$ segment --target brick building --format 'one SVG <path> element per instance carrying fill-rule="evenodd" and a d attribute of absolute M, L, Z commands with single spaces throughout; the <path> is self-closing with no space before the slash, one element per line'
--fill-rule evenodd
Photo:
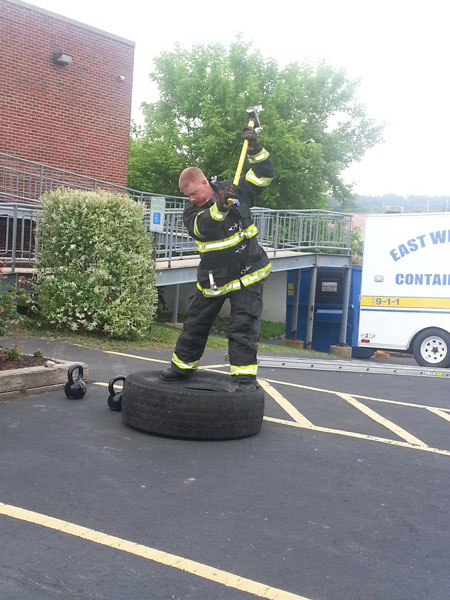
<path fill-rule="evenodd" d="M 17 0 L 0 0 L 0 71 L 2 79 L 0 89 L 0 152 L 46 164 L 121 185 L 126 185 L 127 179 L 134 49 L 135 43 Z"/>

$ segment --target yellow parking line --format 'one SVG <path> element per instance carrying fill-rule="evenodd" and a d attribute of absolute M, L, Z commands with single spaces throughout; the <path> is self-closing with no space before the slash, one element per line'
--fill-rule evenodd
<path fill-rule="evenodd" d="M 39 513 L 6 504 L 0 502 L 0 514 L 19 520 L 35 524 L 105 546 L 132 554 L 157 563 L 172 567 L 208 580 L 252 595 L 270 600 L 310 600 L 310 599 L 248 579 L 239 576 L 216 568 L 150 547 L 113 536 Z"/>
<path fill-rule="evenodd" d="M 427 452 L 448 456 L 450 456 L 450 451 L 424 446 L 415 445 L 405 442 L 401 442 L 397 440 L 392 440 L 385 438 L 381 438 L 364 434 L 342 430 L 333 429 L 316 426 L 308 427 L 304 427 L 293 421 L 284 420 L 265 416 L 264 420 L 284 425 L 323 433 L 327 433 L 371 441 L 378 442 L 390 445 Z"/>
<path fill-rule="evenodd" d="M 156 359 L 125 353 L 114 351 L 104 351 L 104 353 L 116 355 L 141 360 L 152 362 L 168 364 L 172 361 L 170 360 L 166 360 Z M 202 369 L 208 369 L 221 368 L 225 368 L 229 366 L 228 364 L 219 364 L 217 365 L 206 365 L 199 368 Z"/>
<path fill-rule="evenodd" d="M 371 397 L 357 394 L 351 394 L 355 398 L 359 398 L 363 400 L 367 400 L 384 403 L 393 404 L 401 406 L 411 407 L 418 408 L 436 408 L 443 411 L 450 411 L 450 409 L 445 407 L 430 407 L 426 405 L 405 402 L 389 400 L 375 397 Z M 342 393 L 334 390 L 325 389 L 298 384 L 282 381 L 265 378 L 268 382 L 312 391 L 334 395 Z"/>
<path fill-rule="evenodd" d="M 151 362 L 162 363 L 167 364 L 171 362 L 172 361 L 165 360 L 155 359 L 124 353 L 112 351 L 104 351 L 105 353 L 110 354 L 127 357 Z"/>
<path fill-rule="evenodd" d="M 294 420 L 294 425 L 307 429 L 331 433 L 375 441 L 442 454 L 450 456 L 450 451 L 442 450 L 428 447 L 425 443 L 399 426 L 390 421 L 356 400 L 356 398 L 384 403 L 393 404 L 405 407 L 422 408 L 428 410 L 450 422 L 450 409 L 443 407 L 437 407 L 405 402 L 396 401 L 373 397 L 356 394 L 350 395 L 338 391 L 265 378 L 257 380 L 267 392 Z M 367 435 L 324 428 L 315 426 L 276 390 L 269 384 L 273 383 L 323 393 L 339 396 L 351 404 L 356 408 L 377 422 L 388 428 L 406 441 L 405 443 Z M 165 361 L 121 353 L 108 351 L 108 353 L 115 354 L 137 359 L 167 363 L 170 361 Z M 229 365 L 208 365 L 203 368 L 212 372 L 223 373 L 223 371 L 214 370 L 218 367 L 225 367 Z M 292 426 L 291 422 L 264 417 L 264 419 Z M 104 383 L 96 382 L 97 385 L 108 386 Z"/>
<path fill-rule="evenodd" d="M 430 407 L 425 405 L 405 402 L 396 401 L 354 394 L 352 396 L 360 399 L 411 407 L 417 408 L 436 409 L 443 411 L 450 412 L 450 409 L 445 407 Z M 318 388 L 310 386 L 275 380 L 264 378 L 266 382 L 290 386 L 317 392 L 335 395 L 340 393 L 334 390 Z M 112 351 L 103 351 L 106 353 L 147 361 L 167 364 L 171 362 L 170 360 L 166 360 L 154 359 L 135 355 Z M 199 368 L 213 371 L 214 369 L 221 368 L 225 368 L 229 366 L 227 363 L 223 365 L 208 365 Z M 219 373 L 223 373 L 223 371 L 216 371 Z"/>
<path fill-rule="evenodd" d="M 336 392 L 337 395 L 353 406 L 371 419 L 385 427 L 407 442 L 411 444 L 426 447 L 427 445 L 419 439 L 391 421 L 385 418 L 363 404 L 351 396 L 347 394 Z"/>
<path fill-rule="evenodd" d="M 440 409 L 433 407 L 427 407 L 427 410 L 446 420 L 450 422 L 450 415 Z"/>
<path fill-rule="evenodd" d="M 263 379 L 258 379 L 258 381 L 261 386 L 294 420 L 297 423 L 303 427 L 309 427 L 313 426 L 312 422 L 310 421 L 301 413 L 286 399 L 274 388 L 266 381 Z"/>
<path fill-rule="evenodd" d="M 365 400 L 377 402 L 382 403 L 392 404 L 400 406 L 425 409 L 431 408 L 427 405 L 406 402 L 396 401 L 384 399 L 359 395 L 353 395 L 354 397 L 359 398 Z M 435 408 L 444 411 L 450 411 L 450 409 L 441 407 L 430 407 Z"/>
<path fill-rule="evenodd" d="M 412 449 L 416 449 L 443 455 L 450 456 L 450 451 L 433 448 L 427 446 L 421 442 L 421 444 L 416 444 L 387 439 L 354 432 L 350 432 L 343 430 L 338 430 L 316 426 L 306 419 L 302 414 L 297 411 L 297 420 L 291 413 L 290 416 L 296 420 L 291 421 L 265 416 L 263 420 L 289 426 L 292 426 L 322 433 L 328 433 L 360 439 L 384 443 L 390 445 L 398 446 Z M 98 382 L 93 382 L 96 385 L 107 387 L 108 383 Z M 450 420 L 449 415 L 439 414 L 441 416 Z M 286 407 L 280 404 L 285 411 L 289 412 Z M 291 405 L 294 413 L 296 409 Z M 289 405 L 290 403 L 286 400 Z"/>

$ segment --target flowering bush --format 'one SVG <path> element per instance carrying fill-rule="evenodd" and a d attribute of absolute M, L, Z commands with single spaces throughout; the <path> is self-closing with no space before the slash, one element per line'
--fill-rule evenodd
<path fill-rule="evenodd" d="M 8 286 L 5 291 L 0 287 L 0 336 L 3 336 L 11 334 L 14 325 L 20 322 L 21 318 L 17 310 L 17 306 L 24 303 L 26 296 L 22 289 L 26 279 L 22 276 L 17 278 L 14 284 Z M 6 261 L 0 261 L 0 279 L 4 279 L 4 270 L 6 266 Z"/>
<path fill-rule="evenodd" d="M 14 344 L 16 345 L 12 348 L 5 348 L 2 350 L 3 354 L 6 359 L 6 360 L 14 362 L 14 361 L 18 361 L 21 357 L 20 353 L 19 352 L 19 344 Z"/>
<path fill-rule="evenodd" d="M 155 313 L 157 298 L 154 261 L 151 257 L 150 235 L 145 231 L 143 206 L 127 197 L 115 195 L 104 191 L 95 193 L 61 188 L 42 196 L 43 211 L 38 230 L 38 249 L 36 257 L 35 308 L 44 319 L 58 328 L 106 333 L 110 337 L 128 338 L 144 335 L 149 331 Z"/>

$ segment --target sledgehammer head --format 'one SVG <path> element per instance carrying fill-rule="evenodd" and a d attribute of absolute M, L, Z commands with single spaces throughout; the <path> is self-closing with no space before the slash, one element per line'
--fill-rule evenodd
<path fill-rule="evenodd" d="M 260 127 L 260 124 L 258 114 L 256 108 L 251 107 L 253 108 L 249 108 L 246 110 L 247 116 L 247 120 L 248 122 L 252 121 L 253 122 L 253 126 L 255 129 Z"/>

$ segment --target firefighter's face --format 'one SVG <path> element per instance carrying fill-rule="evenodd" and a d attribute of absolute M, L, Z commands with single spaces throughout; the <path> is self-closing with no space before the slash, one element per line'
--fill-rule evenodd
<path fill-rule="evenodd" d="M 190 201 L 197 206 L 201 206 L 213 197 L 214 192 L 206 178 L 202 178 L 189 183 L 185 185 L 182 189 L 183 194 L 188 197 Z"/>

